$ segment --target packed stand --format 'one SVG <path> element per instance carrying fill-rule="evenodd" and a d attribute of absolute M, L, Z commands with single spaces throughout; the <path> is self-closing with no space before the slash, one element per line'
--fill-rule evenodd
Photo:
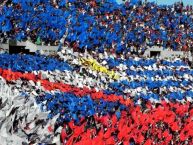
<path fill-rule="evenodd" d="M 187 50 L 192 47 L 192 6 L 185 7 L 180 3 L 169 6 L 158 5 L 154 3 L 128 2 L 119 5 L 111 0 L 104 1 L 98 0 L 94 1 L 56 0 L 51 1 L 41 0 L 32 1 L 14 0 L 6 0 L 1 8 L 0 15 L 0 32 L 4 43 L 8 38 L 20 40 L 30 40 L 37 44 L 48 45 L 56 45 L 64 42 L 66 47 L 61 47 L 55 56 L 47 56 L 37 53 L 33 55 L 0 53 L 0 138 L 2 144 L 12 145 L 45 143 L 46 144 L 61 144 L 65 145 L 80 144 L 112 145 L 117 144 L 142 144 L 146 145 L 157 144 L 193 144 L 193 71 L 186 60 L 181 58 L 151 58 L 140 56 L 148 47 L 157 46 L 174 50 Z"/>
<path fill-rule="evenodd" d="M 33 119 L 25 121 L 23 117 L 17 117 L 16 122 L 5 124 L 9 128 L 21 121 L 23 125 L 17 124 L 13 131 L 3 130 L 12 138 L 0 137 L 5 141 L 13 142 L 13 137 L 18 136 L 16 144 L 20 142 L 27 143 L 49 143 L 78 144 L 117 144 L 126 144 L 130 143 L 137 144 L 180 144 L 178 143 L 192 144 L 193 133 L 191 129 L 193 124 L 193 108 L 192 104 L 193 100 L 193 71 L 186 62 L 179 58 L 171 59 L 166 59 L 144 58 L 133 55 L 118 58 L 108 52 L 101 54 L 87 52 L 83 53 L 75 52 L 69 48 L 63 48 L 53 57 L 44 56 L 39 54 L 34 56 L 21 54 L 14 55 L 6 54 L 1 54 L 0 57 L 5 60 L 0 62 L 1 67 L 0 72 L 2 79 L 13 91 L 21 94 L 18 100 L 23 100 L 22 102 L 16 101 L 16 107 L 23 102 L 30 100 L 29 114 L 23 111 L 27 118 L 32 117 Z M 2 104 L 5 104 L 4 111 L 13 112 L 7 113 L 11 119 L 14 115 L 20 116 L 19 110 L 25 110 L 25 108 L 17 108 L 12 107 L 11 110 L 7 109 L 11 104 L 3 100 Z M 41 132 L 36 132 L 36 124 L 39 131 L 43 125 L 44 130 Z M 38 115 L 33 115 L 33 108 L 40 109 L 34 112 Z M 43 116 L 37 116 L 44 112 Z M 18 130 L 25 132 L 24 134 Z M 11 98 L 11 101 L 15 98 Z"/>
<path fill-rule="evenodd" d="M 65 42 L 73 45 L 76 49 L 84 51 L 86 49 L 100 52 L 109 51 L 116 53 L 124 53 L 131 52 L 135 54 L 143 54 L 146 49 L 153 46 L 163 47 L 164 49 L 189 51 L 193 44 L 193 34 L 192 30 L 193 26 L 192 19 L 192 6 L 185 6 L 181 3 L 177 3 L 173 5 L 158 5 L 154 3 L 146 2 L 142 3 L 140 0 L 136 3 L 132 2 L 127 2 L 123 4 L 118 4 L 113 0 L 108 0 L 104 1 L 100 0 L 81 1 L 69 0 L 68 1 L 62 0 L 49 1 L 45 0 L 28 1 L 16 0 L 11 1 L 9 0 L 1 7 L 0 18 L 0 25 L 1 39 L 5 42 L 8 38 L 20 40 L 30 40 L 36 44 L 49 45 L 58 45 L 63 37 Z"/>

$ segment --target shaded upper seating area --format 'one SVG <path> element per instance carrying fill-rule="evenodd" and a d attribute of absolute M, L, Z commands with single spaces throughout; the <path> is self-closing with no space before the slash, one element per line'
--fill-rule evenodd
<path fill-rule="evenodd" d="M 78 1 L 71 0 L 45 1 L 47 0 L 25 1 L 15 0 L 13 1 L 8 1 L 2 8 L 0 15 L 0 31 L 3 39 L 10 38 L 21 40 L 31 39 L 35 44 L 52 45 L 57 45 L 62 37 L 64 38 L 65 42 L 72 45 L 75 49 L 83 51 L 86 49 L 100 52 L 109 51 L 116 53 L 122 53 L 133 52 L 137 54 L 141 54 L 149 47 L 158 46 L 172 50 L 189 50 L 193 44 L 193 25 L 191 15 L 192 17 L 192 6 L 184 6 L 180 2 L 173 5 L 158 5 L 150 2 L 144 3 L 140 2 L 132 3 L 127 2 L 124 4 L 117 4 L 114 0 L 100 1 L 102 0 Z"/>

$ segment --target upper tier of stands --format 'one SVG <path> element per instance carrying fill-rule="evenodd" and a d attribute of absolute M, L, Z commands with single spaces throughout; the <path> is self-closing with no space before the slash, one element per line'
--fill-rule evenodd
<path fill-rule="evenodd" d="M 40 0 L 30 0 L 26 1 L 18 0 L 9 1 L 9 0 L 1 7 L 0 14 L 0 31 L 2 42 L 9 38 L 20 40 L 25 40 L 29 39 L 37 44 L 50 45 L 57 45 L 63 36 L 64 41 L 71 44 L 76 48 L 80 50 L 96 50 L 103 53 L 106 50 L 118 53 L 126 53 L 129 51 L 133 51 L 139 53 L 143 53 L 148 46 L 158 46 L 173 50 L 188 50 L 192 48 L 193 42 L 193 31 L 192 10 L 192 6 L 184 6 L 180 3 L 168 6 L 164 5 L 158 5 L 150 2 L 144 3 L 139 2 L 135 4 L 127 2 L 124 4 L 118 4 L 113 0 L 108 0 L 104 1 L 100 0 L 79 1 L 73 0 L 58 0 L 54 1 Z"/>

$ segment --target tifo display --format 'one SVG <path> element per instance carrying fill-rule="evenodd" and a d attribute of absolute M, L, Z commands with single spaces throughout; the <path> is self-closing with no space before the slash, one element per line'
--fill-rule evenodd
<path fill-rule="evenodd" d="M 6 0 L 0 7 L 0 30 L 1 42 L 5 43 L 11 39 L 22 41 L 28 40 L 37 45 L 59 45 L 58 51 L 54 54 L 46 56 L 44 52 L 39 51 L 34 54 L 9 54 L 1 51 L 0 56 L 0 145 L 35 145 L 39 144 L 48 145 L 151 145 L 164 145 L 193 144 L 193 70 L 190 66 L 187 58 L 179 56 L 168 58 L 143 56 L 146 49 L 153 47 L 158 50 L 162 48 L 171 50 L 171 52 L 184 50 L 189 53 L 193 46 L 193 13 L 192 6 L 184 6 L 181 2 L 173 5 L 158 5 L 154 3 L 135 0 L 121 4 L 117 4 L 114 0 L 83 0 L 79 1 L 73 0 Z"/>

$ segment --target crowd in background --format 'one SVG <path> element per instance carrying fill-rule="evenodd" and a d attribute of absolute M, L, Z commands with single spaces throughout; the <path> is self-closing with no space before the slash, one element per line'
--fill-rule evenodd
<path fill-rule="evenodd" d="M 58 45 L 61 38 L 64 38 L 65 42 L 69 43 L 79 50 L 95 50 L 99 52 L 110 51 L 116 53 L 121 53 L 134 52 L 141 55 L 148 47 L 157 46 L 165 48 L 163 49 L 176 50 L 182 50 L 187 51 L 191 49 L 193 44 L 192 6 L 183 6 L 183 3 L 176 3 L 173 5 L 158 5 L 154 3 L 146 2 L 142 3 L 140 0 L 136 4 L 127 1 L 123 4 L 118 4 L 112 0 L 88 0 L 90 1 L 61 0 L 45 1 L 47 0 L 27 1 L 16 0 L 12 1 L 8 0 L 5 5 L 1 7 L 0 20 L 0 26 L 1 38 L 4 43 L 8 38 L 20 40 L 30 40 L 37 44 L 48 45 Z"/>

